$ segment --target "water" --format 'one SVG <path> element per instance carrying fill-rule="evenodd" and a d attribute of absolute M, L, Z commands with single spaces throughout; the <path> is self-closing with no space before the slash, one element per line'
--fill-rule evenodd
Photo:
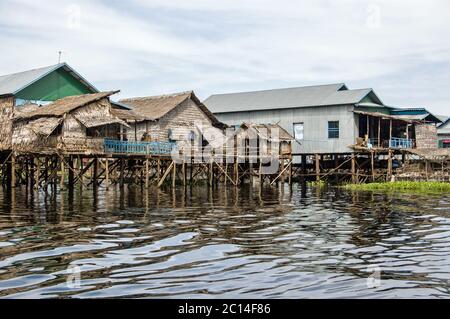
<path fill-rule="evenodd" d="M 223 188 L 211 193 L 207 187 L 170 191 L 131 189 L 121 192 L 117 189 L 106 191 L 62 192 L 55 197 L 42 194 L 29 198 L 23 189 L 10 194 L 0 191 L 0 298 L 101 298 L 105 297 L 166 298 L 371 298 L 413 297 L 450 298 L 450 195 L 419 195 L 348 192 L 333 188 L 325 189 L 310 188 L 302 191 L 300 185 L 294 185 L 291 192 L 288 187 L 263 189 L 244 187 L 237 192 L 232 188 Z"/>

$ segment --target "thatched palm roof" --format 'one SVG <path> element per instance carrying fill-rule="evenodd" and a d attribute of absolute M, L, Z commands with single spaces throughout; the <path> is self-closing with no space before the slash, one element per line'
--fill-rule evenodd
<path fill-rule="evenodd" d="M 151 120 L 151 119 L 134 111 L 135 110 L 129 110 L 113 108 L 111 111 L 112 115 L 113 115 L 127 122 L 143 122 L 141 121 Z"/>
<path fill-rule="evenodd" d="M 120 100 L 120 103 L 131 106 L 135 112 L 151 120 L 158 120 L 180 105 L 188 99 L 192 99 L 208 117 L 214 125 L 222 124 L 220 122 L 196 96 L 193 91 L 188 91 L 186 92 L 176 93 L 172 94 L 155 96 L 145 97 L 131 98 Z"/>
<path fill-rule="evenodd" d="M 118 91 L 111 91 L 107 92 L 104 92 L 74 96 L 65 97 L 45 106 L 42 106 L 32 111 L 28 112 L 20 112 L 17 116 L 18 119 L 29 119 L 41 117 L 60 117 L 74 110 L 105 98 L 117 93 Z"/>

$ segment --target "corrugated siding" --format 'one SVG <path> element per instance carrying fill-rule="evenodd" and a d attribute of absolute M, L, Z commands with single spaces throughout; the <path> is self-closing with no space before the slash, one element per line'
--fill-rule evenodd
<path fill-rule="evenodd" d="M 293 128 L 293 124 L 303 122 L 304 124 L 304 139 L 300 144 L 293 142 L 293 153 L 341 153 L 352 152 L 348 146 L 355 144 L 356 135 L 358 131 L 357 122 L 357 117 L 353 112 L 353 106 L 326 106 L 320 107 L 265 111 L 257 111 L 222 114 L 216 115 L 220 120 L 230 125 L 239 125 L 243 122 L 264 123 L 277 123 L 291 134 L 294 135 Z M 340 131 L 340 139 L 328 139 L 328 121 L 339 121 Z"/>

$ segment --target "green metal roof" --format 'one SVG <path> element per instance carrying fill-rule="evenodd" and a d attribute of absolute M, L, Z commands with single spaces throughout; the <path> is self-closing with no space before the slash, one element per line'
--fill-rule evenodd
<path fill-rule="evenodd" d="M 99 92 L 97 89 L 66 63 L 59 64 L 37 69 L 1 76 L 0 77 L 0 96 L 5 95 L 13 95 L 17 98 L 29 100 L 53 101 L 66 96 L 94 93 Z"/>

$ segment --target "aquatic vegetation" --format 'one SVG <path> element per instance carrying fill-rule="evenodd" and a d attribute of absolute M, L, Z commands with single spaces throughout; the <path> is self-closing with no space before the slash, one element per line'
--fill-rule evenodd
<path fill-rule="evenodd" d="M 374 183 L 360 184 L 347 184 L 342 187 L 350 190 L 357 190 L 368 191 L 383 190 L 387 191 L 402 190 L 414 191 L 425 192 L 450 192 L 450 182 L 425 182 L 403 181 L 399 181 L 397 182 Z"/>
<path fill-rule="evenodd" d="M 308 187 L 309 186 L 316 187 L 324 187 L 328 184 L 325 181 L 321 180 L 319 181 L 313 181 L 307 182 Z"/>

